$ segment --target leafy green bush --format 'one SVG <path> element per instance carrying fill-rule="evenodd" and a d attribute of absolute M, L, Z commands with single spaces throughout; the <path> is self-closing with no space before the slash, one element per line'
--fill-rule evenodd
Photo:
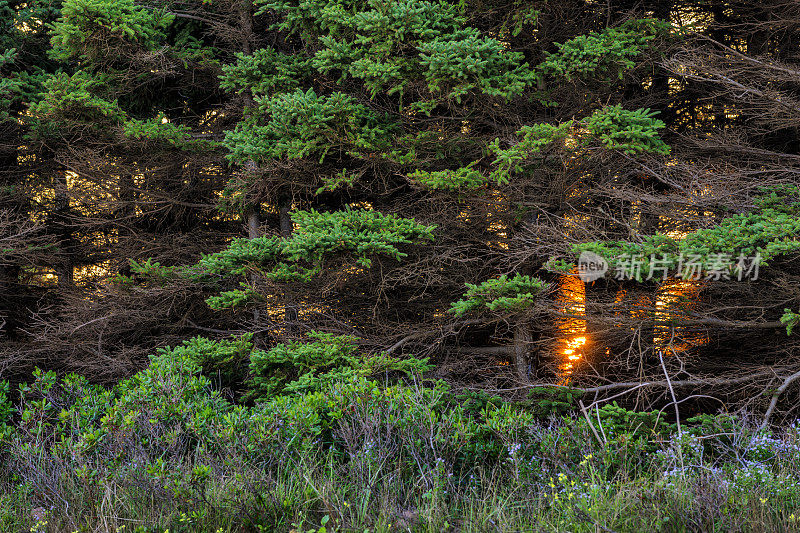
<path fill-rule="evenodd" d="M 633 411 L 626 409 L 613 402 L 598 409 L 598 416 L 607 431 L 615 435 L 627 435 L 633 438 L 642 437 L 649 440 L 659 437 L 666 437 L 677 430 L 676 424 L 666 422 L 664 413 L 659 411 L 643 412 Z"/>
<path fill-rule="evenodd" d="M 322 390 L 339 381 L 347 382 L 391 372 L 398 372 L 408 374 L 421 374 L 431 369 L 427 359 L 400 359 L 381 354 L 364 357 L 359 354 L 356 344 L 357 338 L 350 336 L 335 336 L 331 334 L 312 331 L 308 334 L 309 342 L 291 342 L 287 344 L 279 344 L 267 351 L 256 351 L 251 354 L 250 371 L 250 397 L 269 398 L 278 394 L 318 391 Z"/>
<path fill-rule="evenodd" d="M 577 407 L 577 401 L 583 394 L 582 390 L 565 387 L 534 387 L 528 392 L 526 400 L 522 404 L 529 407 L 534 414 L 540 417 L 547 417 L 553 415 L 562 415 L 574 411 Z"/>
<path fill-rule="evenodd" d="M 10 387 L 8 381 L 2 380 L 0 383 L 0 442 L 7 438 L 12 429 L 12 414 L 14 410 L 11 402 L 10 393 Z"/>
<path fill-rule="evenodd" d="M 185 358 L 200 365 L 204 374 L 223 379 L 226 385 L 232 385 L 240 381 L 245 372 L 253 350 L 252 334 L 245 334 L 235 338 L 214 340 L 199 336 L 188 340 L 177 346 L 158 350 L 159 354 L 180 358 Z"/>

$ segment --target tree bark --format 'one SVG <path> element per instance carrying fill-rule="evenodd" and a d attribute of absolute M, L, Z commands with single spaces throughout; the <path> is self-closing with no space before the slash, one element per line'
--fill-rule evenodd
<path fill-rule="evenodd" d="M 522 383 L 530 383 L 529 374 L 531 344 L 533 337 L 530 325 L 527 319 L 519 318 L 514 328 L 514 335 L 512 348 L 513 360 L 517 375 Z"/>
<path fill-rule="evenodd" d="M 257 207 L 253 207 L 246 215 L 246 220 L 248 235 L 248 239 L 254 239 L 259 236 L 260 220 L 259 212 Z"/>
<path fill-rule="evenodd" d="M 53 217 L 60 250 L 60 259 L 56 267 L 57 284 L 60 289 L 70 288 L 74 281 L 74 260 L 72 256 L 72 235 L 69 226 L 69 198 L 67 176 L 67 170 L 60 170 L 56 178 L 55 189 L 55 201 Z"/>

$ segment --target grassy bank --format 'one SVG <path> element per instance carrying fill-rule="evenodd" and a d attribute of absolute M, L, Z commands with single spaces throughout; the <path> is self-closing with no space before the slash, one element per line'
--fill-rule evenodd
<path fill-rule="evenodd" d="M 329 384 L 319 391 L 277 396 L 256 404 L 242 405 L 226 397 L 193 359 L 178 351 L 166 351 L 154 358 L 150 367 L 112 389 L 91 385 L 77 375 L 58 380 L 53 373 L 39 373 L 14 403 L 7 388 L 1 395 L 2 436 L 0 525 L 2 531 L 375 531 L 788 531 L 800 528 L 800 424 L 771 433 L 759 431 L 742 416 L 704 416 L 682 421 L 683 433 L 657 413 L 633 413 L 612 405 L 594 411 L 592 426 L 557 401 L 510 404 L 484 394 L 457 394 L 440 383 L 390 385 L 359 379 Z"/>

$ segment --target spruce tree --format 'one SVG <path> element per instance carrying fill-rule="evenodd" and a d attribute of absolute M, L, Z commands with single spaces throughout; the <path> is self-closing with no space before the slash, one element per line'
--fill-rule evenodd
<path fill-rule="evenodd" d="M 3 243 L 1 283 L 23 296 L 3 299 L 3 315 L 27 324 L 20 349 L 32 359 L 53 356 L 85 369 L 109 360 L 123 363 L 116 372 L 130 372 L 156 346 L 176 343 L 198 334 L 223 338 L 248 332 L 257 353 L 316 342 L 308 333 L 350 339 L 365 357 L 429 356 L 444 376 L 518 391 L 534 383 L 658 380 L 666 369 L 711 376 L 734 361 L 745 366 L 794 363 L 797 292 L 797 119 L 794 18 L 791 6 L 735 2 L 559 3 L 342 0 L 159 2 L 69 0 L 60 5 L 5 3 L 0 107 L 3 132 Z M 704 279 L 713 260 L 739 253 L 764 259 L 761 281 L 657 279 L 647 266 L 631 280 L 613 279 L 622 256 L 661 257 L 673 272 L 687 256 L 698 256 Z M 606 255 L 612 272 L 592 284 L 574 284 L 574 267 L 582 251 Z"/>

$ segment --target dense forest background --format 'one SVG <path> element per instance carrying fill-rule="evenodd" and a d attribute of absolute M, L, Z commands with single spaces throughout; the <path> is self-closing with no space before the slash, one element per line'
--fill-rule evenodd
<path fill-rule="evenodd" d="M 112 383 L 143 368 L 156 349 L 188 341 L 218 367 L 231 364 L 230 341 L 236 343 L 236 369 L 225 374 L 233 391 L 273 391 L 338 376 L 390 373 L 429 366 L 431 374 L 464 387 L 520 396 L 535 385 L 567 385 L 645 403 L 663 398 L 672 385 L 710 409 L 752 401 L 788 413 L 796 403 L 800 340 L 790 333 L 800 314 L 800 5 L 792 1 L 541 1 L 227 0 L 135 2 L 131 0 L 0 0 L 0 376 L 24 381 L 34 367 L 81 373 L 94 382 Z M 615 279 L 615 256 L 663 257 L 672 272 L 664 279 L 644 265 L 639 279 Z M 606 277 L 586 284 L 574 274 L 577 257 L 587 249 L 611 260 Z M 700 258 L 701 279 L 678 279 L 673 274 L 683 257 Z M 758 276 L 737 276 L 736 257 L 762 257 Z M 724 273 L 709 266 L 724 259 Z"/>

